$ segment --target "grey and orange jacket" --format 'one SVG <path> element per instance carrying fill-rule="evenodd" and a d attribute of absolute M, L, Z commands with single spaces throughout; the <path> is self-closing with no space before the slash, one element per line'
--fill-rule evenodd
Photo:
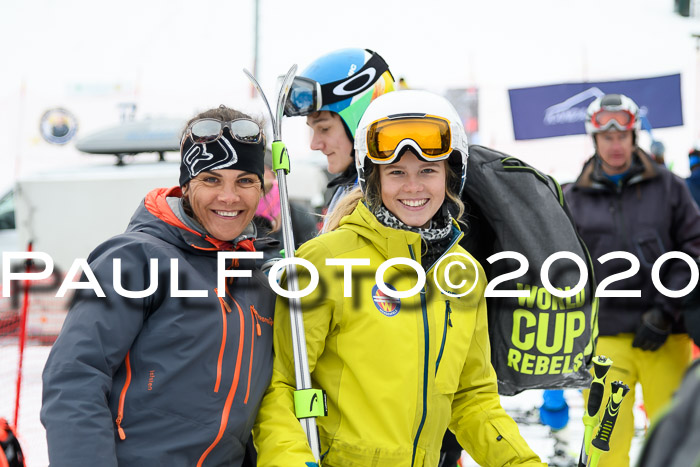
<path fill-rule="evenodd" d="M 602 263 L 597 259 L 608 252 L 623 251 L 631 253 L 639 259 L 640 270 L 631 277 L 617 280 L 608 286 L 609 290 L 641 290 L 641 298 L 600 297 L 599 320 L 600 335 L 605 336 L 635 332 L 641 320 L 641 315 L 654 306 L 674 317 L 673 333 L 681 333 L 685 331 L 680 314 L 681 300 L 668 297 L 657 290 L 652 281 L 652 267 L 663 253 L 674 251 L 686 253 L 692 258 L 700 257 L 700 213 L 683 179 L 652 161 L 639 147 L 633 154 L 631 167 L 618 187 L 603 174 L 598 157 L 594 156 L 587 161 L 577 181 L 565 188 L 564 194 L 579 232 L 589 251 L 595 267 L 595 277 L 599 282 L 630 269 L 630 262 L 618 258 Z M 661 268 L 660 281 L 666 288 L 677 291 L 683 288 L 690 282 L 690 269 L 682 260 L 670 260 Z"/>
<path fill-rule="evenodd" d="M 270 381 L 272 362 L 272 327 L 275 296 L 268 285 L 266 276 L 252 265 L 252 260 L 240 260 L 229 267 L 252 270 L 252 277 L 237 277 L 227 282 L 225 299 L 217 296 L 217 251 L 253 250 L 265 241 L 251 238 L 255 231 L 251 226 L 232 243 L 211 239 L 180 211 L 180 191 L 178 187 L 151 191 L 137 210 L 125 233 L 107 240 L 93 251 L 87 261 L 106 297 L 98 298 L 93 290 L 77 290 L 60 335 L 51 351 L 43 375 L 43 404 L 40 418 L 46 429 L 51 466 L 97 465 L 102 466 L 240 466 L 262 396 Z M 150 268 L 156 269 L 158 285 L 154 293 L 144 298 L 126 298 L 117 293 L 113 284 L 113 259 L 121 259 L 121 284 L 126 291 L 147 290 L 152 281 Z M 177 259 L 178 291 L 199 291 L 207 296 L 176 297 L 171 281 L 171 260 Z M 148 264 L 157 258 L 157 267 Z"/>

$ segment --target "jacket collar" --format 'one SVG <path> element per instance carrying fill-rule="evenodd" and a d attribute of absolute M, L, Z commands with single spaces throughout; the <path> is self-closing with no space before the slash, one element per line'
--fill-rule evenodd
<path fill-rule="evenodd" d="M 230 242 L 217 239 L 211 236 L 193 220 L 188 218 L 179 208 L 182 195 L 181 188 L 177 186 L 170 188 L 157 188 L 148 193 L 144 201 L 145 208 L 153 215 L 162 221 L 180 230 L 183 238 L 191 247 L 200 250 L 220 251 L 239 250 L 255 251 L 254 241 L 256 234 L 255 228 L 252 222 L 239 237 Z"/>
<path fill-rule="evenodd" d="M 410 258 L 420 262 L 422 245 L 422 240 L 420 234 L 406 230 L 401 230 L 388 227 L 381 223 L 367 207 L 363 202 L 359 202 L 354 211 L 340 221 L 340 228 L 345 228 L 353 231 L 360 236 L 373 243 L 380 253 L 387 258 L 400 257 Z M 463 235 L 457 223 L 453 218 L 452 222 L 453 226 L 452 230 L 454 239 L 456 236 L 455 244 Z M 410 246 L 415 257 L 411 258 Z"/>
<path fill-rule="evenodd" d="M 596 152 L 585 164 L 580 175 L 575 183 L 575 187 L 604 190 L 614 190 L 617 188 L 611 180 L 607 177 L 603 171 L 600 158 Z M 632 155 L 632 161 L 628 172 L 622 181 L 623 186 L 630 185 L 646 180 L 654 178 L 658 176 L 658 168 L 648 155 L 640 148 L 636 147 Z"/>

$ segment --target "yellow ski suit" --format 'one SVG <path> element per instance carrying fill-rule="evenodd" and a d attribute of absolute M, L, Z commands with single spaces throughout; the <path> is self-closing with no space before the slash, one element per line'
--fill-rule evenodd
<path fill-rule="evenodd" d="M 351 215 L 344 217 L 339 228 L 305 243 L 296 254 L 316 265 L 321 279 L 314 292 L 302 299 L 309 367 L 314 387 L 327 391 L 329 416 L 317 418 L 323 467 L 382 467 L 437 466 L 442 438 L 448 426 L 473 458 L 483 466 L 544 465 L 519 434 L 518 427 L 500 406 L 495 372 L 491 365 L 486 304 L 483 294 L 487 282 L 482 267 L 456 243 L 461 235 L 455 223 L 453 242 L 436 271 L 440 287 L 451 294 L 473 290 L 459 299 L 442 293 L 434 279 L 434 266 L 427 270 L 423 291 L 407 298 L 393 299 L 377 291 L 374 272 L 389 258 L 406 258 L 421 261 L 421 237 L 413 232 L 388 228 L 380 223 L 361 202 Z M 295 382 L 288 300 L 278 296 L 274 332 L 275 355 L 272 381 L 262 402 L 254 432 L 259 466 L 305 466 L 314 461 L 303 431 L 294 413 L 293 396 Z M 407 291 L 417 284 L 417 272 L 409 266 L 401 264 L 390 267 L 382 278 L 397 291 Z M 326 259 L 368 258 L 370 266 L 353 266 L 351 297 L 344 297 L 344 267 L 326 265 Z M 299 266 L 300 290 L 310 282 Z M 443 276 L 447 268 L 451 284 L 462 288 L 449 287 Z M 459 265 L 447 266 L 457 260 Z"/>

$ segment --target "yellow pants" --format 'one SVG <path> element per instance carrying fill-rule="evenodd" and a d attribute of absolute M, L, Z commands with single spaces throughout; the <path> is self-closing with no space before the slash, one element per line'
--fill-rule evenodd
<path fill-rule="evenodd" d="M 601 417 L 610 394 L 610 382 L 621 381 L 630 387 L 630 391 L 624 398 L 610 442 L 610 451 L 601 455 L 599 466 L 617 467 L 630 465 L 629 451 L 634 434 L 634 418 L 635 384 L 640 383 L 643 393 L 643 401 L 648 417 L 652 420 L 668 402 L 679 385 L 691 359 L 691 341 L 687 334 L 674 334 L 656 351 L 646 351 L 632 347 L 633 334 L 622 334 L 614 336 L 603 336 L 598 338 L 596 353 L 612 359 L 613 364 L 607 375 L 605 389 L 600 412 Z M 584 391 L 584 399 L 587 404 L 588 391 Z"/>

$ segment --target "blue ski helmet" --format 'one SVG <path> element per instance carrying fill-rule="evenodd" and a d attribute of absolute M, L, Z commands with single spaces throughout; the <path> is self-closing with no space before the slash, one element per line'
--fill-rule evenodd
<path fill-rule="evenodd" d="M 318 111 L 331 111 L 339 114 L 353 138 L 357 127 L 362 116 L 372 100 L 381 95 L 394 90 L 394 79 L 385 61 L 376 53 L 368 49 L 351 48 L 334 51 L 315 60 L 307 68 L 294 78 L 285 109 L 285 116 L 305 116 Z"/>

